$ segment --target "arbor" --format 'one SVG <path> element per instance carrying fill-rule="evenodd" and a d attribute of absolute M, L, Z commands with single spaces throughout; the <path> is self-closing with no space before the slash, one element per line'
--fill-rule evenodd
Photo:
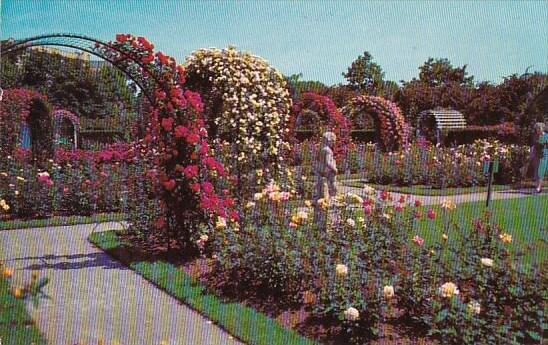
<path fill-rule="evenodd" d="M 470 104 L 473 90 L 473 76 L 468 76 L 466 69 L 466 65 L 462 67 L 453 67 L 449 60 L 445 58 L 437 59 L 429 58 L 423 65 L 419 67 L 419 79 L 414 78 L 408 82 L 402 81 L 402 87 L 396 93 L 395 100 L 403 111 L 410 123 L 415 124 L 416 117 L 421 111 L 435 108 L 436 107 L 446 107 L 465 112 L 466 116 L 465 108 Z"/>
<path fill-rule="evenodd" d="M 102 118 L 110 116 L 122 101 L 128 112 L 132 112 L 135 99 L 135 93 L 124 74 L 108 64 L 103 65 L 98 69 L 92 68 L 89 61 L 67 57 L 52 52 L 29 49 L 21 53 L 14 55 L 9 55 L 2 61 L 1 70 L 2 68 L 1 80 L 4 88 L 26 87 L 34 89 L 47 96 L 49 101 L 55 106 L 70 109 L 78 115 L 93 118 Z"/>

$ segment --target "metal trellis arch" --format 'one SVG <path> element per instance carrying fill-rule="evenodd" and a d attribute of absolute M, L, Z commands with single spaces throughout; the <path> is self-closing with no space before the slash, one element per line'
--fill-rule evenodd
<path fill-rule="evenodd" d="M 122 72 L 129 78 L 136 83 L 151 104 L 154 104 L 154 91 L 156 87 L 160 82 L 159 78 L 139 60 L 131 56 L 109 43 L 93 38 L 82 35 L 66 33 L 58 33 L 36 36 L 18 40 L 9 40 L 4 43 L 0 52 L 0 56 L 4 56 L 10 54 L 32 47 L 45 46 L 58 46 L 71 48 L 86 52 L 107 61 Z"/>

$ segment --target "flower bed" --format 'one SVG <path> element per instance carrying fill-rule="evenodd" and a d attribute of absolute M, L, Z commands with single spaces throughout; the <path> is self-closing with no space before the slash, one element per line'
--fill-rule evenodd
<path fill-rule="evenodd" d="M 350 174 L 357 174 L 358 178 L 367 182 L 402 186 L 425 185 L 440 188 L 481 186 L 486 185 L 487 177 L 483 171 L 483 161 L 488 160 L 499 159 L 499 172 L 494 175 L 494 182 L 498 184 L 511 184 L 520 178 L 519 170 L 523 165 L 527 157 L 529 148 L 521 146 L 501 144 L 497 141 L 478 140 L 472 144 L 449 148 L 434 146 L 425 143 L 417 142 L 400 151 L 390 152 L 384 152 L 374 144 L 350 145 L 347 155 L 337 164 L 341 172 L 339 179 L 348 178 Z M 293 155 L 298 156 L 300 165 L 295 167 L 298 182 L 302 184 L 302 176 L 311 176 L 310 166 L 317 152 L 317 144 L 307 142 L 293 146 Z"/>
<path fill-rule="evenodd" d="M 510 339 L 517 344 L 535 344 L 542 334 L 543 310 L 546 301 L 545 288 L 548 276 L 546 271 L 533 267 L 526 270 L 514 255 L 512 236 L 491 222 L 488 216 L 474 221 L 457 222 L 451 216 L 456 206 L 447 200 L 441 205 L 441 212 L 422 208 L 419 201 L 404 198 L 393 200 L 388 192 L 378 193 L 373 191 L 364 199 L 352 194 L 340 197 L 330 204 L 321 202 L 329 211 L 327 229 L 318 228 L 311 220 L 313 211 L 302 200 L 291 201 L 291 194 L 272 188 L 255 195 L 254 200 L 247 203 L 240 228 L 218 224 L 219 234 L 205 248 L 210 248 L 214 262 L 212 273 L 201 275 L 210 287 L 225 295 L 250 301 L 258 308 L 279 315 L 293 315 L 297 320 L 288 324 L 327 343 L 361 344 L 376 339 L 380 343 L 401 340 L 432 343 L 443 340 L 443 344 L 496 344 Z M 444 219 L 442 228 L 430 228 L 430 232 L 439 232 L 440 241 L 427 243 L 419 236 L 415 225 L 418 218 L 435 219 L 439 217 Z"/>
<path fill-rule="evenodd" d="M 79 150 L 73 151 L 57 150 L 54 159 L 49 160 L 44 167 L 39 168 L 31 163 L 29 150 L 18 149 L 10 156 L 0 164 L 0 197 L 6 206 L 3 210 L 2 219 L 24 219 L 41 218 L 60 215 L 88 215 L 101 212 L 124 212 L 124 206 L 128 204 L 127 195 L 129 177 L 132 173 L 131 164 L 134 160 L 134 155 L 130 145 L 119 143 L 101 151 L 87 151 Z"/>

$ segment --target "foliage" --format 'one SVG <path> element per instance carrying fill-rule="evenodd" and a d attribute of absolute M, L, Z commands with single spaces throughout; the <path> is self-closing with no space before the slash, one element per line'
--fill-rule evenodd
<path fill-rule="evenodd" d="M 473 76 L 468 76 L 468 72 L 466 71 L 467 65 L 460 67 L 453 67 L 450 61 L 445 58 L 441 58 L 435 59 L 430 57 L 423 65 L 419 67 L 419 80 L 430 86 L 439 86 L 450 83 L 456 83 L 460 85 L 472 85 L 473 81 Z"/>
<path fill-rule="evenodd" d="M 21 124 L 27 121 L 31 111 L 31 107 L 37 99 L 45 99 L 44 96 L 30 89 L 17 88 L 15 89 L 5 89 L 3 94 L 2 105 L 0 108 L 0 150 L 3 154 L 8 155 L 20 144 Z"/>
<path fill-rule="evenodd" d="M 348 67 L 347 72 L 342 74 L 347 81 L 350 88 L 352 89 L 368 95 L 379 96 L 383 96 L 384 77 L 384 73 L 379 65 L 373 61 L 373 56 L 368 52 L 366 51 L 361 55 Z"/>
<path fill-rule="evenodd" d="M 318 81 L 305 81 L 301 80 L 302 76 L 302 72 L 298 74 L 293 74 L 289 76 L 285 76 L 286 81 L 288 85 L 289 91 L 293 102 L 297 102 L 301 97 L 303 93 L 308 92 L 314 92 L 319 94 L 323 94 L 329 90 L 330 88 L 324 84 Z"/>
<path fill-rule="evenodd" d="M 359 126 L 367 126 L 371 116 L 374 124 L 368 124 L 373 126 L 379 133 L 380 144 L 383 149 L 390 151 L 401 147 L 406 143 L 408 136 L 408 130 L 403 116 L 400 110 L 396 104 L 381 97 L 369 96 L 358 96 L 351 101 L 342 111 L 353 124 L 355 128 Z"/>
<path fill-rule="evenodd" d="M 313 211 L 306 202 L 280 197 L 281 192 L 274 189 L 262 191 L 247 204 L 242 220 L 248 227 L 236 228 L 228 227 L 214 241 L 213 251 L 216 264 L 215 275 L 225 282 L 223 289 L 247 291 L 267 300 L 274 298 L 280 303 L 299 304 L 315 315 L 338 325 L 333 336 L 343 344 L 361 344 L 381 335 L 379 323 L 407 319 L 418 329 L 424 329 L 433 340 L 444 340 L 451 344 L 464 343 L 499 344 L 503 336 L 517 343 L 536 343 L 543 330 L 543 309 L 547 299 L 545 291 L 546 277 L 533 266 L 526 269 L 510 252 L 512 237 L 486 217 L 471 223 L 453 217 L 456 205 L 446 200 L 442 202 L 441 211 L 423 210 L 420 203 L 403 196 L 397 200 L 388 193 L 366 189 L 363 198 L 353 194 L 340 195 L 325 204 L 328 220 L 326 228 L 320 228 L 312 220 Z M 427 243 L 417 233 L 416 220 L 426 216 L 429 230 L 442 240 Z M 442 217 L 442 227 L 432 227 L 431 221 Z"/>
<path fill-rule="evenodd" d="M 155 203 L 155 214 L 133 212 L 132 223 L 154 225 L 155 230 L 167 238 L 176 240 L 184 247 L 192 247 L 199 236 L 199 225 L 211 225 L 216 216 L 237 219 L 237 213 L 231 210 L 234 203 L 230 197 L 218 194 L 213 183 L 225 175 L 224 167 L 211 154 L 207 139 L 208 135 L 202 115 L 203 107 L 200 95 L 184 88 L 186 78 L 184 66 L 177 64 L 173 58 L 165 55 L 161 52 L 154 52 L 154 46 L 143 37 L 137 37 L 127 34 L 118 34 L 115 41 L 106 46 L 98 46 L 102 53 L 117 61 L 124 60 L 128 69 L 141 71 L 145 78 L 144 82 L 154 90 L 155 102 L 151 105 L 146 137 L 135 145 L 139 164 L 135 168 L 140 185 L 130 192 L 131 200 L 143 200 L 145 208 Z M 156 219 L 151 222 L 151 215 Z"/>
<path fill-rule="evenodd" d="M 36 304 L 43 295 L 42 288 L 48 283 L 47 278 L 40 279 L 36 276 L 24 287 L 16 287 L 12 286 L 11 281 L 12 270 L 4 266 L 0 263 L 0 333 L 3 342 L 7 344 L 20 345 L 24 345 L 32 343 L 39 345 L 46 344 L 46 341 L 32 320 L 26 309 L 25 300 L 31 300 Z"/>
<path fill-rule="evenodd" d="M 286 81 L 280 73 L 261 58 L 246 52 L 240 52 L 230 47 L 226 49 L 201 49 L 192 53 L 185 62 L 187 81 L 187 87 L 204 95 L 204 111 L 208 131 L 213 139 L 219 139 L 219 143 L 228 142 L 235 143 L 235 151 L 231 153 L 237 159 L 227 167 L 231 173 L 238 174 L 242 179 L 253 169 L 262 169 L 267 173 L 281 170 L 281 151 L 286 147 L 283 138 L 289 117 L 291 102 Z"/>
<path fill-rule="evenodd" d="M 48 100 L 56 107 L 73 110 L 79 117 L 87 117 L 91 118 L 106 117 L 119 108 L 120 103 L 124 103 L 128 112 L 133 112 L 135 101 L 134 87 L 128 84 L 127 79 L 123 73 L 107 63 L 95 68 L 87 60 L 68 57 L 51 50 L 41 49 L 28 49 L 17 55 L 9 55 L 1 62 L 3 86 L 13 88 L 25 87 L 35 89 L 47 96 Z"/>

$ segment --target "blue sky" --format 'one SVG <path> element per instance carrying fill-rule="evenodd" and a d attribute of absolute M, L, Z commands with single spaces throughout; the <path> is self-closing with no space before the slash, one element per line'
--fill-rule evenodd
<path fill-rule="evenodd" d="M 468 64 L 468 70 L 477 80 L 501 81 L 501 77 L 515 73 L 522 74 L 529 65 L 535 71 L 548 72 L 548 1 L 321 1 L 278 1 L 257 0 L 251 1 L 161 0 L 43 0 L 1 0 L 1 37 L 21 38 L 47 33 L 64 32 L 78 33 L 106 40 L 113 39 L 116 33 L 131 33 L 147 37 L 160 50 L 177 58 L 180 62 L 193 50 L 203 47 L 225 47 L 231 44 L 265 58 L 284 74 L 303 73 L 303 79 L 318 80 L 328 84 L 343 82 L 342 72 L 365 50 L 370 52 L 386 73 L 386 79 L 398 81 L 418 76 L 418 68 L 429 57 L 448 57 L 454 66 Z"/>

